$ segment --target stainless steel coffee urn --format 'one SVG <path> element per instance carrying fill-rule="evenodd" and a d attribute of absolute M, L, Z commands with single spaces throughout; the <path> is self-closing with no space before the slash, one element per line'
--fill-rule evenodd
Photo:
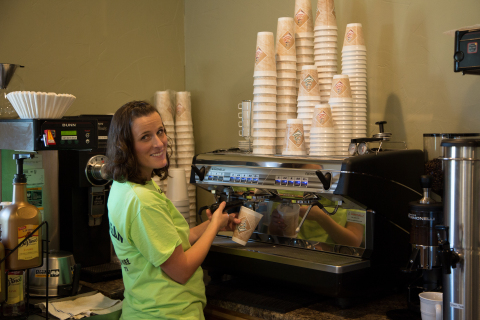
<path fill-rule="evenodd" d="M 444 192 L 444 226 L 437 227 L 439 236 L 439 242 L 442 248 L 442 263 L 444 270 L 443 283 L 444 287 L 443 294 L 443 319 L 462 320 L 480 319 L 480 185 L 480 139 L 445 139 L 441 144 L 444 149 L 444 175 L 445 181 Z"/>

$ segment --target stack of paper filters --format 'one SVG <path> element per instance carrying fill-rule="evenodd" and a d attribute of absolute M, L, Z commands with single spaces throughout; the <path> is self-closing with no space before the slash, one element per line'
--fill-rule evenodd
<path fill-rule="evenodd" d="M 348 148 L 353 136 L 353 101 L 351 93 L 350 84 L 348 75 L 334 75 L 332 83 L 332 87 L 329 100 L 329 104 L 331 108 L 335 129 L 335 134 L 336 138 L 335 140 L 336 154 L 342 156 L 348 156 Z"/>
<path fill-rule="evenodd" d="M 303 127 L 303 121 L 300 119 L 288 119 L 287 122 L 286 129 L 285 142 L 284 140 L 282 155 L 289 155 L 296 156 L 307 155 L 306 147 L 305 138 Z"/>
<path fill-rule="evenodd" d="M 274 36 L 272 32 L 259 32 L 257 35 L 257 41 L 254 71 L 254 84 L 252 116 L 253 121 L 252 125 L 253 129 L 252 135 L 253 139 L 253 154 L 264 154 L 273 155 L 276 151 L 276 116 L 277 88 L 276 84 L 277 78 L 274 43 Z"/>
<path fill-rule="evenodd" d="M 313 23 L 314 23 L 312 15 L 311 0 L 295 0 L 295 7 L 294 19 L 295 23 L 295 40 L 297 61 L 296 59 L 297 67 L 297 90 L 300 83 L 300 77 L 303 66 L 314 64 Z"/>
<path fill-rule="evenodd" d="M 168 142 L 171 148 L 172 152 L 170 156 L 170 167 L 176 167 L 176 157 L 175 134 L 175 129 L 174 116 L 175 112 L 174 108 L 174 104 L 172 100 L 174 93 L 170 91 L 156 91 L 155 94 L 155 105 L 161 116 L 167 136 L 168 136 Z M 167 186 L 168 182 L 167 179 L 160 181 L 159 177 L 154 177 L 154 180 L 160 187 L 164 192 L 167 190 Z"/>
<path fill-rule="evenodd" d="M 367 71 L 366 67 L 367 61 L 365 43 L 361 23 L 353 23 L 347 25 L 342 52 L 342 74 L 346 74 L 349 76 L 353 101 L 353 137 L 367 137 L 367 108 L 366 104 L 367 100 Z"/>
<path fill-rule="evenodd" d="M 310 148 L 309 155 L 314 156 L 331 156 L 336 154 L 336 140 L 335 131 L 331 109 L 329 104 L 320 104 L 315 106 L 310 133 Z"/>
<path fill-rule="evenodd" d="M 194 151 L 194 146 L 193 125 L 191 111 L 191 97 L 190 92 L 176 92 L 176 109 L 175 125 L 176 137 L 177 159 L 177 167 L 183 169 L 184 178 L 187 184 L 189 204 L 190 220 L 189 222 L 191 227 L 195 226 L 196 220 L 196 186 L 189 184 L 190 178 L 192 161 L 195 154 Z M 169 199 L 171 195 L 167 193 Z"/>
<path fill-rule="evenodd" d="M 187 183 L 184 176 L 184 169 L 180 168 L 169 168 L 168 186 L 166 194 L 169 199 L 176 208 L 182 215 L 190 226 L 191 227 L 195 226 L 195 220 L 192 225 L 191 220 L 189 198 L 187 188 Z"/>
<path fill-rule="evenodd" d="M 334 0 L 318 0 L 315 24 L 314 47 L 314 54 L 315 64 L 317 67 L 320 90 L 320 94 L 322 103 L 328 102 L 330 93 L 332 80 L 334 75 L 337 74 L 337 26 L 334 3 Z"/>
<path fill-rule="evenodd" d="M 297 108 L 297 118 L 303 120 L 303 127 L 305 136 L 306 146 L 306 150 L 309 151 L 310 133 L 310 128 L 312 123 L 312 119 L 314 112 L 315 105 L 320 104 L 320 95 L 317 74 L 317 70 L 315 65 L 307 65 L 302 67 L 301 77 L 301 81 L 299 87 L 298 101 Z"/>
<path fill-rule="evenodd" d="M 286 17 L 278 18 L 276 40 L 276 61 L 277 77 L 276 81 L 277 87 L 277 104 L 276 109 L 277 113 L 276 132 L 276 153 L 280 154 L 283 148 L 283 144 L 285 137 L 287 119 L 296 119 L 297 115 L 297 109 L 296 100 L 297 96 L 296 79 L 296 58 L 295 35 L 295 23 L 293 18 Z M 273 83 L 274 80 L 269 80 Z"/>

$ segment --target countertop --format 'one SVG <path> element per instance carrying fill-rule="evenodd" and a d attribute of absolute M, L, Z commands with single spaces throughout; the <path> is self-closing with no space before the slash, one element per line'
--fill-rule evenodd
<path fill-rule="evenodd" d="M 405 294 L 390 294 L 375 298 L 366 299 L 362 301 L 355 301 L 354 305 L 348 308 L 341 308 L 338 304 L 338 299 L 307 293 L 295 293 L 291 291 L 283 292 L 277 288 L 267 289 L 263 286 L 256 288 L 250 287 L 246 289 L 244 281 L 240 282 L 233 280 L 217 283 L 210 282 L 206 287 L 207 301 L 206 315 L 208 320 L 208 310 L 212 308 L 220 308 L 258 319 L 279 320 L 315 320 L 322 319 L 331 320 L 344 319 L 369 320 L 406 319 L 410 320 L 421 319 L 420 315 L 410 314 L 392 318 L 387 317 L 387 311 L 407 308 L 407 299 Z M 124 288 L 122 279 L 110 281 L 94 283 L 80 282 L 84 286 L 96 290 L 113 299 L 122 299 Z M 29 319 L 41 319 L 36 317 L 29 317 Z"/>

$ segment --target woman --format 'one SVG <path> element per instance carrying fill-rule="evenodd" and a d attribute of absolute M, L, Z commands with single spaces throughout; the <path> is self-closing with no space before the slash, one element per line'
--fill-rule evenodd
<path fill-rule="evenodd" d="M 107 174 L 114 180 L 109 196 L 108 205 L 111 239 L 116 253 L 122 264 L 122 271 L 125 288 L 122 319 L 204 319 L 203 311 L 206 301 L 201 264 L 205 258 L 216 235 L 219 230 L 232 230 L 233 226 L 241 221 L 234 216 L 223 212 L 225 202 L 213 214 L 207 210 L 208 221 L 189 230 L 188 224 L 151 178 L 155 174 L 166 180 L 168 176 L 169 159 L 168 148 L 168 140 L 160 115 L 156 109 L 145 101 L 133 101 L 124 105 L 114 114 L 110 126 L 107 150 L 108 163 L 105 167 Z"/>

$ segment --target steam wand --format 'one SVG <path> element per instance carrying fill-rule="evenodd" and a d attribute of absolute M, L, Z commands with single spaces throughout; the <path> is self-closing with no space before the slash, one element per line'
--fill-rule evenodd
<path fill-rule="evenodd" d="M 314 206 L 318 206 L 324 213 L 330 216 L 334 215 L 337 211 L 339 207 L 339 205 L 336 205 L 334 211 L 330 213 L 325 208 L 317 199 L 316 201 L 311 204 L 308 208 L 301 221 L 295 231 L 297 233 L 299 233 L 302 226 L 304 222 L 311 210 Z"/>

